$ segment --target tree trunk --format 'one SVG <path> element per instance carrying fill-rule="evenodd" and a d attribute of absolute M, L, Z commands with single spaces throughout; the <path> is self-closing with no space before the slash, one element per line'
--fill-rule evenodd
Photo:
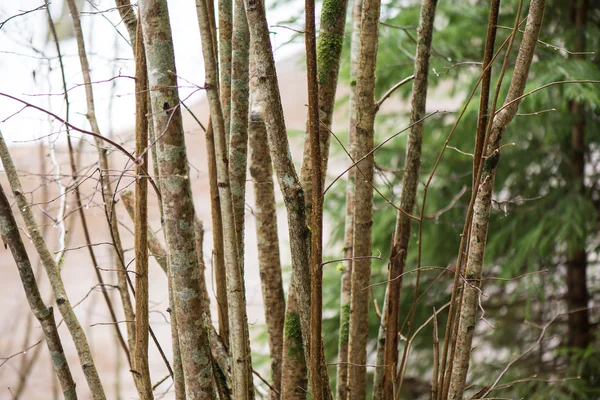
<path fill-rule="evenodd" d="M 351 111 L 356 117 L 356 145 L 352 152 L 353 158 L 357 160 L 364 158 L 359 167 L 361 171 L 361 179 L 357 179 L 354 210 L 353 269 L 352 273 L 348 368 L 348 400 L 363 400 L 366 395 L 366 371 L 368 331 L 369 295 L 364 290 L 370 284 L 371 266 L 372 242 L 373 208 L 373 181 L 374 161 L 373 154 L 367 155 L 374 148 L 374 120 L 376 109 L 374 94 L 375 84 L 375 71 L 379 34 L 380 0 L 363 0 L 356 87 L 355 96 L 356 101 Z"/>
<path fill-rule="evenodd" d="M 223 115 L 219 95 L 217 61 L 214 55 L 214 44 L 209 22 L 210 18 L 205 0 L 197 0 L 196 3 L 199 23 L 203 46 L 202 47 L 205 65 L 205 84 L 213 128 L 215 133 L 215 151 L 218 183 L 223 221 L 223 230 L 228 299 L 230 323 L 230 354 L 232 362 L 233 398 L 242 400 L 254 398 L 254 391 L 252 379 L 251 358 L 245 296 L 244 280 L 240 255 L 237 244 L 236 226 L 229 174 L 229 165 L 226 136 Z M 241 117 L 247 122 L 247 113 Z"/>
<path fill-rule="evenodd" d="M 148 70 L 148 76 L 151 98 L 154 129 L 158 137 L 158 163 L 160 174 L 165 231 L 176 316 L 187 395 L 189 399 L 214 399 L 212 364 L 206 329 L 198 329 L 204 325 L 204 311 L 205 307 L 200 291 L 199 268 L 195 246 L 194 209 L 188 170 L 186 151 L 177 86 L 172 37 L 166 0 L 148 0 L 140 3 L 140 12 Z"/>
<path fill-rule="evenodd" d="M 587 264 L 586 237 L 578 238 L 576 247 L 569 250 L 569 258 L 567 262 L 567 304 L 569 312 L 568 317 L 568 343 L 569 347 L 586 348 L 589 344 L 592 337 L 590 327 L 588 305 L 589 297 L 587 287 Z M 585 173 L 585 109 L 583 104 L 573 101 L 569 105 L 570 112 L 573 122 L 571 133 L 571 166 L 573 182 L 573 190 L 585 195 L 586 189 L 584 181 Z M 586 47 L 585 40 L 587 13 L 587 0 L 571 0 L 571 20 L 576 32 L 574 52 L 584 52 Z M 573 57 L 583 59 L 583 55 L 579 54 Z"/>
<path fill-rule="evenodd" d="M 266 128 L 259 115 L 251 114 L 249 129 L 249 137 L 251 153 L 250 172 L 254 186 L 255 198 L 254 215 L 256 219 L 256 231 L 258 247 L 259 266 L 266 323 L 269 343 L 271 366 L 272 387 L 281 393 L 283 339 L 285 312 L 285 303 L 282 279 L 277 222 L 276 205 L 272 173 L 271 159 L 268 148 Z M 271 400 L 279 400 L 279 395 L 271 390 Z"/>
<path fill-rule="evenodd" d="M 352 168 L 348 173 L 346 192 L 346 207 L 343 257 L 347 259 L 341 278 L 340 311 L 340 321 L 337 374 L 336 387 L 337 399 L 342 400 L 347 399 L 348 379 L 348 351 L 351 295 L 351 284 L 353 265 L 353 259 L 354 205 L 356 169 Z M 362 0 L 354 0 L 352 11 L 352 26 L 350 54 L 350 84 L 349 107 L 352 111 L 355 101 L 355 89 L 358 64 L 358 49 L 360 37 L 362 6 Z M 349 115 L 349 139 L 348 148 L 353 149 L 356 145 L 356 116 L 353 112 Z"/>
<path fill-rule="evenodd" d="M 494 180 L 500 155 L 500 145 L 503 133 L 516 114 L 520 103 L 518 99 L 523 93 L 535 51 L 543 16 L 545 5 L 545 0 L 532 0 L 530 7 L 527 24 L 514 69 L 513 76 L 505 102 L 506 107 L 496 114 L 494 105 L 491 110 L 494 114 L 488 134 L 485 162 L 482 167 L 482 174 L 475 200 L 465 277 L 470 283 L 463 285 L 463 302 L 460 310 L 456 349 L 452 365 L 452 374 L 450 378 L 449 398 L 453 400 L 462 399 L 464 391 L 472 346 L 472 341 L 476 323 L 485 246 L 487 237 Z"/>
<path fill-rule="evenodd" d="M 414 81 L 412 90 L 410 123 L 411 127 L 408 137 L 400 203 L 400 207 L 406 212 L 411 213 L 415 205 L 421 158 L 421 151 L 424 126 L 424 122 L 416 123 L 422 118 L 426 111 L 429 64 L 434 23 L 437 0 L 424 0 L 421 9 L 419 27 L 417 33 L 417 47 L 414 70 Z M 394 387 L 396 379 L 396 368 L 398 364 L 398 337 L 401 293 L 403 280 L 402 275 L 405 269 L 410 239 L 412 219 L 403 212 L 398 211 L 395 232 L 393 238 L 390 259 L 388 277 L 389 282 L 386 299 L 385 312 L 383 316 L 383 325 L 386 331 L 384 355 L 383 399 L 392 400 L 395 392 Z"/>

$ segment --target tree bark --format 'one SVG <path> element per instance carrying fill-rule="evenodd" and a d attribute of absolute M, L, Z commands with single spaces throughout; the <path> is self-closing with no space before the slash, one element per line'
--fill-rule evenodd
<path fill-rule="evenodd" d="M 371 268 L 371 259 L 361 257 L 370 257 L 372 252 L 373 196 L 373 181 L 374 159 L 371 153 L 361 162 L 360 167 L 364 179 L 357 179 L 356 186 L 354 212 L 353 266 L 351 288 L 351 305 L 350 312 L 348 370 L 348 400 L 363 400 L 366 395 L 366 372 L 368 329 L 369 298 L 364 289 L 370 284 Z M 353 158 L 359 160 L 368 154 L 374 147 L 374 119 L 376 111 L 374 94 L 375 84 L 375 69 L 377 56 L 380 9 L 381 0 L 364 0 L 362 13 L 355 97 L 356 101 L 351 112 L 356 115 L 356 145 L 352 152 Z"/>
<path fill-rule="evenodd" d="M 242 271 L 244 264 L 244 241 L 245 197 L 247 169 L 249 109 L 249 49 L 250 43 L 249 32 L 244 7 L 243 0 L 235 0 L 235 8 L 232 47 L 231 94 L 231 107 L 230 124 L 229 137 L 229 170 L 238 250 Z"/>
<path fill-rule="evenodd" d="M 160 175 L 164 223 L 176 317 L 186 389 L 188 399 L 214 399 L 212 364 L 207 334 L 202 328 L 205 305 L 200 292 L 199 268 L 195 246 L 194 207 L 188 170 L 186 150 L 176 79 L 173 45 L 167 5 L 165 0 L 148 0 L 140 3 L 140 13 L 148 71 L 153 120 L 158 142 L 158 163 Z"/>
<path fill-rule="evenodd" d="M 477 190 L 474 207 L 466 270 L 465 274 L 468 284 L 463 285 L 463 302 L 460 310 L 456 349 L 452 363 L 452 371 L 448 397 L 453 400 L 462 399 L 464 391 L 469 364 L 478 308 L 479 292 L 484 257 L 484 253 L 487 237 L 494 179 L 500 154 L 500 145 L 503 134 L 507 126 L 516 115 L 520 101 L 516 100 L 523 94 L 539 35 L 545 6 L 545 0 L 532 0 L 530 7 L 527 23 L 517 58 L 512 79 L 505 102 L 506 107 L 496 113 L 493 106 L 494 115 L 488 135 L 487 145 L 480 184 Z"/>
<path fill-rule="evenodd" d="M 258 248 L 259 266 L 265 315 L 270 353 L 272 385 L 277 392 L 281 393 L 283 340 L 285 313 L 285 300 L 282 279 L 277 222 L 276 205 L 273 181 L 271 159 L 268 148 L 266 128 L 259 114 L 251 114 L 249 128 L 249 140 L 251 152 L 250 165 L 250 172 L 254 187 L 255 198 L 254 215 L 256 219 L 256 231 Z M 271 391 L 271 399 L 276 400 L 280 398 L 278 393 Z"/>
<path fill-rule="evenodd" d="M 419 175 L 424 122 L 416 123 L 422 118 L 426 111 L 429 64 L 437 0 L 424 0 L 421 7 L 420 21 L 417 33 L 417 46 L 414 70 L 414 78 L 411 101 L 410 130 L 407 142 L 406 155 L 400 200 L 400 208 L 411 214 L 415 205 Z M 398 337 L 401 293 L 403 280 L 402 275 L 405 269 L 410 239 L 412 219 L 400 210 L 397 215 L 396 226 L 392 242 L 388 275 L 388 286 L 383 324 L 386 330 L 384 354 L 383 399 L 392 400 L 395 392 L 394 387 L 396 379 L 396 368 L 398 364 Z"/>
<path fill-rule="evenodd" d="M 340 311 L 340 321 L 336 391 L 338 400 L 347 399 L 348 379 L 348 351 L 351 295 L 351 281 L 353 266 L 353 259 L 354 205 L 356 169 L 352 168 L 348 173 L 346 188 L 346 207 L 343 257 L 347 259 L 341 278 Z M 352 11 L 352 26 L 350 50 L 350 84 L 349 109 L 352 110 L 356 101 L 355 96 L 356 77 L 358 65 L 358 49 L 360 37 L 362 6 L 362 0 L 354 0 Z M 356 145 L 356 116 L 353 112 L 349 115 L 349 139 L 348 148 L 353 149 Z"/>
<path fill-rule="evenodd" d="M 202 45 L 205 67 L 205 84 L 214 133 L 217 175 L 223 221 L 224 246 L 230 325 L 230 353 L 232 362 L 233 398 L 238 399 L 254 399 L 254 392 L 251 367 L 251 356 L 246 308 L 244 279 L 238 244 L 232 194 L 229 175 L 229 164 L 225 128 L 219 93 L 217 61 L 214 56 L 214 45 L 209 22 L 210 19 L 205 0 L 197 0 L 196 4 L 203 46 Z M 247 121 L 247 114 L 242 117 Z"/>
<path fill-rule="evenodd" d="M 136 43 L 136 64 L 135 68 L 136 78 L 135 88 L 136 108 L 135 148 L 138 161 L 136 165 L 134 231 L 134 242 L 136 273 L 135 277 L 136 297 L 136 315 L 135 324 L 136 328 L 134 354 L 133 360 L 134 378 L 137 382 L 136 386 L 141 399 L 153 399 L 152 386 L 148 361 L 149 299 L 148 286 L 148 244 L 147 240 L 148 222 L 148 201 L 147 172 L 148 159 L 146 149 L 148 145 L 148 122 L 147 115 L 148 111 L 147 92 L 148 88 L 146 59 L 144 54 L 143 39 L 140 25 L 138 25 Z"/>
<path fill-rule="evenodd" d="M 47 307 L 42 300 L 32 267 L 24 245 L 20 236 L 19 230 L 4 190 L 0 185 L 0 231 L 4 244 L 9 247 L 18 269 L 28 303 L 32 312 L 41 325 L 52 360 L 55 372 L 61 385 L 64 398 L 68 400 L 76 400 L 77 396 L 75 384 L 65 355 L 55 321 L 52 307 Z"/>
<path fill-rule="evenodd" d="M 287 212 L 291 251 L 292 265 L 292 276 L 290 286 L 290 293 L 296 293 L 297 299 L 298 313 L 304 340 L 308 340 L 310 311 L 309 234 L 306 217 L 304 193 L 291 158 L 281 100 L 270 39 L 270 35 L 263 4 L 261 0 L 245 0 L 246 12 L 250 32 L 252 52 L 255 57 L 257 83 L 256 106 L 265 123 L 266 127 L 270 150 L 279 185 L 282 191 Z M 305 355 L 308 360 L 308 349 L 304 348 Z M 290 294 L 288 294 L 288 310 L 290 306 Z"/>

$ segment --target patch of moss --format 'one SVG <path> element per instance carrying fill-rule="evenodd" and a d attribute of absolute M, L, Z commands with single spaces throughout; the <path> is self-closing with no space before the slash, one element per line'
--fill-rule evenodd
<path fill-rule="evenodd" d="M 485 159 L 483 170 L 484 173 L 488 173 L 497 166 L 500 156 L 499 152 L 497 151 L 492 155 Z"/>
<path fill-rule="evenodd" d="M 340 56 L 342 49 L 344 37 L 342 35 L 326 32 L 321 32 L 318 43 L 317 54 L 318 83 L 321 85 L 327 83 L 328 78 L 332 71 L 337 69 L 340 60 Z"/>
<path fill-rule="evenodd" d="M 303 361 L 304 357 L 301 328 L 299 315 L 295 312 L 291 311 L 286 316 L 284 326 L 284 332 L 287 348 L 288 355 L 292 358 L 299 361 Z"/>
<path fill-rule="evenodd" d="M 349 334 L 350 316 L 350 312 L 351 308 L 349 304 L 341 306 L 341 317 L 339 334 L 340 336 L 340 344 L 347 344 L 349 341 Z"/>

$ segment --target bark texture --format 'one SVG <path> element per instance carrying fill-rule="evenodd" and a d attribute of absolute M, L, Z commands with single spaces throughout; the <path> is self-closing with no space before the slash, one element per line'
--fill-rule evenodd
<path fill-rule="evenodd" d="M 188 171 L 186 151 L 175 71 L 173 44 L 166 0 L 149 0 L 140 3 L 140 12 L 148 70 L 148 77 L 154 127 L 158 142 L 158 161 L 164 218 L 164 223 L 172 288 L 186 389 L 187 399 L 214 399 L 212 364 L 207 334 L 203 328 L 204 304 L 200 290 L 200 271 L 195 247 L 194 208 Z"/>
<path fill-rule="evenodd" d="M 353 266 L 351 286 L 351 305 L 350 312 L 348 370 L 348 400 L 363 400 L 366 395 L 366 370 L 368 330 L 364 328 L 368 326 L 369 296 L 365 292 L 365 288 L 370 284 L 371 268 L 371 259 L 358 257 L 370 257 L 372 252 L 373 194 L 372 186 L 374 166 L 373 154 L 369 154 L 360 164 L 361 176 L 356 182 L 354 213 Z M 375 84 L 375 71 L 378 43 L 380 8 L 381 0 L 364 0 L 362 13 L 355 94 L 355 102 L 351 111 L 356 117 L 356 145 L 352 152 L 353 158 L 359 160 L 368 154 L 374 147 L 374 119 L 376 111 L 374 94 Z"/>
<path fill-rule="evenodd" d="M 94 400 L 105 400 L 106 396 L 92 356 L 87 338 L 74 312 L 66 292 L 59 267 L 54 260 L 49 250 L 31 210 L 21 185 L 20 180 L 4 139 L 0 133 L 0 157 L 13 193 L 29 234 L 48 276 L 56 303 L 67 327 L 73 339 L 88 386 Z"/>
<path fill-rule="evenodd" d="M 270 353 L 272 385 L 277 392 L 281 392 L 283 339 L 285 312 L 285 302 L 282 278 L 277 222 L 276 206 L 271 159 L 268 146 L 266 128 L 259 114 L 251 114 L 249 129 L 249 142 L 251 151 L 250 164 L 250 172 L 254 187 L 255 198 L 254 213 L 256 220 L 256 229 L 260 275 Z M 279 400 L 279 395 L 271 390 L 271 400 Z"/>
<path fill-rule="evenodd" d="M 453 400 L 462 399 L 464 391 L 471 352 L 473 336 L 476 324 L 484 253 L 487 237 L 494 180 L 500 155 L 500 145 L 503 134 L 507 126 L 516 115 L 520 101 L 516 100 L 523 94 L 539 35 L 545 6 L 545 0 L 532 0 L 530 7 L 527 23 L 515 65 L 513 76 L 503 108 L 494 115 L 489 134 L 480 184 L 477 190 L 474 207 L 468 256 L 465 274 L 468 284 L 463 285 L 463 300 L 460 312 L 455 355 L 452 361 L 452 372 L 449 389 L 448 398 Z"/>
<path fill-rule="evenodd" d="M 30 309 L 40 324 L 51 356 L 53 367 L 62 389 L 63 395 L 66 400 L 77 400 L 76 387 L 65 355 L 55 321 L 52 307 L 46 306 L 42 300 L 32 267 L 24 245 L 20 236 L 19 230 L 4 190 L 0 185 L 0 232 L 4 244 L 9 247 L 16 264 Z"/>
<path fill-rule="evenodd" d="M 238 251 L 243 271 L 244 257 L 244 232 L 246 180 L 247 172 L 249 95 L 249 57 L 250 37 L 244 7 L 243 0 L 235 0 L 235 7 L 232 48 L 231 95 L 231 112 L 229 136 L 229 169 Z"/>
<path fill-rule="evenodd" d="M 270 39 L 270 35 L 263 4 L 261 0 L 245 0 L 246 13 L 250 31 L 252 52 L 255 58 L 257 85 L 256 103 L 257 109 L 265 122 L 271 154 L 279 185 L 282 191 L 287 212 L 291 251 L 292 265 L 292 275 L 290 287 L 295 286 L 294 291 L 290 288 L 290 293 L 296 293 L 300 321 L 303 333 L 309 332 L 310 305 L 309 244 L 309 233 L 306 218 L 304 193 L 294 166 L 290 152 L 274 60 Z M 290 306 L 290 298 L 288 294 L 288 309 Z M 308 353 L 306 348 L 305 353 L 308 360 Z"/>
<path fill-rule="evenodd" d="M 238 399 L 254 399 L 254 391 L 252 379 L 251 358 L 245 296 L 244 280 L 236 232 L 236 227 L 229 173 L 229 165 L 226 136 L 223 115 L 219 95 L 217 60 L 214 56 L 214 47 L 213 38 L 209 22 L 209 14 L 204 0 L 197 0 L 196 4 L 203 46 L 202 47 L 205 66 L 205 84 L 213 128 L 215 133 L 214 137 L 218 185 L 221 205 L 227 285 L 230 326 L 229 346 L 232 364 L 233 398 Z M 247 122 L 247 113 L 244 118 Z"/>
<path fill-rule="evenodd" d="M 424 122 L 416 123 L 422 118 L 426 111 L 429 65 L 435 13 L 437 0 L 424 0 L 421 7 L 420 19 L 417 34 L 417 45 L 414 70 L 414 79 L 411 98 L 410 130 L 407 142 L 406 155 L 400 200 L 400 207 L 405 211 L 412 214 L 416 199 L 419 174 L 424 126 Z M 393 238 L 388 273 L 388 284 L 383 325 L 386 329 L 384 356 L 383 399 L 391 400 L 395 392 L 394 387 L 396 379 L 396 368 L 398 364 L 398 338 L 401 290 L 403 281 L 402 276 L 405 269 L 411 231 L 412 219 L 400 210 L 397 215 L 396 226 Z"/>
<path fill-rule="evenodd" d="M 148 361 L 148 344 L 149 314 L 148 303 L 149 299 L 148 274 L 148 244 L 147 240 L 148 222 L 148 192 L 147 173 L 148 159 L 146 149 L 148 145 L 148 121 L 147 117 L 148 109 L 147 92 L 148 88 L 146 59 L 144 53 L 142 31 L 138 25 L 136 41 L 136 81 L 135 85 L 136 109 L 135 144 L 137 161 L 136 168 L 134 234 L 135 263 L 136 267 L 135 283 L 136 303 L 136 317 L 135 321 L 136 331 L 133 362 L 134 376 L 139 395 L 143 399 L 153 399 L 152 386 Z"/>
<path fill-rule="evenodd" d="M 351 279 L 353 267 L 353 259 L 354 205 L 356 170 L 354 167 L 347 173 L 346 194 L 346 207 L 343 257 L 346 259 L 341 279 L 340 310 L 340 323 L 336 388 L 337 399 L 345 400 L 347 396 L 348 360 L 348 351 L 351 293 Z M 354 0 L 352 8 L 352 27 L 350 51 L 350 84 L 349 107 L 352 111 L 355 101 L 355 94 L 356 76 L 358 65 L 358 47 L 360 39 L 360 34 L 362 7 L 362 0 Z M 356 137 L 356 116 L 353 112 L 349 115 L 349 140 L 348 147 L 351 149 L 355 147 Z"/>

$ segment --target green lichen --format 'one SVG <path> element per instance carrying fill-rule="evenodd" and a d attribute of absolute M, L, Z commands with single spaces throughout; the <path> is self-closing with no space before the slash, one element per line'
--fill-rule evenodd
<path fill-rule="evenodd" d="M 300 320 L 299 316 L 296 312 L 290 311 L 286 316 L 285 320 L 284 331 L 288 356 L 293 359 L 299 361 L 304 360 L 304 356 Z"/>
<path fill-rule="evenodd" d="M 349 341 L 349 336 L 350 314 L 350 310 L 351 308 L 349 304 L 341 306 L 341 317 L 339 334 L 340 336 L 340 344 L 347 344 Z"/>

